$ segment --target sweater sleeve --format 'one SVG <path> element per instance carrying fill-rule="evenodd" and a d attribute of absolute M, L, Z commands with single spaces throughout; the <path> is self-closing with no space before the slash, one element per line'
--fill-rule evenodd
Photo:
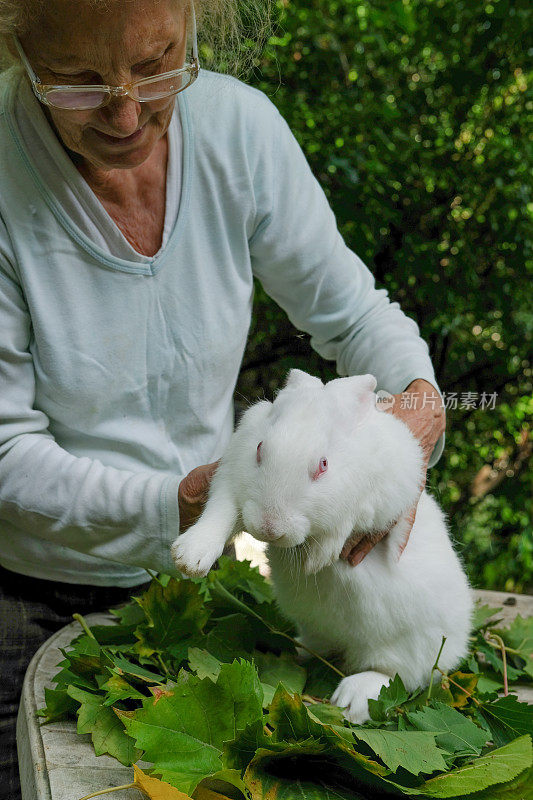
<path fill-rule="evenodd" d="M 347 247 L 337 227 L 335 218 L 324 193 L 314 176 L 298 143 L 281 115 L 276 111 L 273 116 L 272 129 L 256 172 L 257 224 L 249 242 L 254 274 L 261 282 L 266 292 L 284 309 L 295 326 L 311 335 L 311 345 L 323 358 L 335 361 L 340 376 L 369 373 L 376 377 L 379 388 L 394 394 L 401 393 L 414 379 L 423 378 L 434 386 L 442 400 L 426 342 L 421 337 L 416 322 L 404 314 L 397 302 L 390 302 L 386 289 L 377 289 L 373 275 L 359 257 Z M 428 466 L 434 466 L 443 452 L 445 438 L 442 434 L 435 447 Z"/>
<path fill-rule="evenodd" d="M 24 296 L 6 254 L 0 251 L 0 526 L 6 521 L 19 530 L 80 552 L 112 561 L 172 574 L 176 572 L 170 557 L 170 545 L 179 530 L 177 492 L 180 478 L 161 473 L 119 470 L 87 457 L 75 457 L 58 445 L 48 429 L 49 421 L 46 415 L 34 406 L 35 390 L 34 368 L 30 351 L 31 322 Z"/>

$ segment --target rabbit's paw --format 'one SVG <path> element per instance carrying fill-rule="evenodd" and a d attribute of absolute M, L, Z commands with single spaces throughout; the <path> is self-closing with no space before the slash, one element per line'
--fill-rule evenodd
<path fill-rule="evenodd" d="M 171 554 L 178 570 L 190 576 L 197 577 L 206 575 L 216 560 L 223 554 L 224 543 L 202 534 L 195 525 L 177 538 L 171 548 Z"/>
<path fill-rule="evenodd" d="M 391 680 L 390 676 L 374 671 L 367 671 L 348 676 L 340 682 L 331 698 L 331 703 L 345 709 L 343 714 L 347 720 L 356 724 L 362 724 L 370 718 L 368 707 L 368 699 L 378 699 L 381 688 Z"/>

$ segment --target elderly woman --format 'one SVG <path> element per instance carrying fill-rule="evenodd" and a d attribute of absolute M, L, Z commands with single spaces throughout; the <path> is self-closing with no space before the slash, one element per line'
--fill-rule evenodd
<path fill-rule="evenodd" d="M 382 390 L 438 393 L 433 368 L 417 327 L 375 284 L 369 269 L 344 245 L 327 202 L 289 128 L 266 96 L 231 77 L 198 69 L 195 9 L 184 0 L 24 0 L 0 0 L 0 32 L 15 64 L 0 76 L 0 490 L 2 674 L 1 698 L 1 797 L 17 797 L 13 730 L 20 684 L 31 653 L 76 610 L 97 611 L 121 600 L 148 578 L 146 569 L 173 573 L 169 544 L 199 513 L 211 475 L 233 429 L 233 394 L 250 324 L 254 275 L 299 328 L 311 334 L 313 347 L 325 358 L 335 360 L 339 374 L 374 373 Z M 435 401 L 394 405 L 421 441 L 430 467 L 443 449 L 444 411 Z M 345 547 L 344 555 L 356 565 L 373 544 L 365 541 Z M 217 0 L 197 0 L 198 25 L 216 11 Z"/>

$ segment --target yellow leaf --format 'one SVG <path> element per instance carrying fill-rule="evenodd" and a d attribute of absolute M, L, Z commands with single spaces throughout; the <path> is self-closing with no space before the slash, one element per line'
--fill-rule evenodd
<path fill-rule="evenodd" d="M 205 788 L 200 785 L 196 789 L 193 794 L 194 800 L 232 800 L 225 795 L 220 794 L 207 788 Z"/>
<path fill-rule="evenodd" d="M 146 794 L 152 800 L 192 800 L 189 796 L 166 783 L 156 778 L 149 776 L 134 764 L 134 780 L 136 787 Z"/>
<path fill-rule="evenodd" d="M 464 708 L 468 703 L 471 695 L 475 689 L 479 678 L 479 674 L 465 673 L 457 671 L 448 676 L 450 680 L 450 684 L 449 688 L 454 699 L 452 705 L 456 708 Z"/>

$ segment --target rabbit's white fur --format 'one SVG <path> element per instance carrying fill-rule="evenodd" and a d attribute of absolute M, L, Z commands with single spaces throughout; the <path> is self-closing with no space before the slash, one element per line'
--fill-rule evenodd
<path fill-rule="evenodd" d="M 415 503 L 421 481 L 422 455 L 419 444 L 406 425 L 392 415 L 376 409 L 375 377 L 368 375 L 333 380 L 328 383 L 294 369 L 273 403 L 261 400 L 245 412 L 213 478 L 206 506 L 199 521 L 173 543 L 172 554 L 178 569 L 191 575 L 206 575 L 230 539 L 243 528 L 260 541 L 268 541 L 268 556 L 277 600 L 284 614 L 297 624 L 302 644 L 323 655 L 339 653 L 349 674 L 339 685 L 331 701 L 345 708 L 347 718 L 359 723 L 368 718 L 368 698 L 377 698 L 381 688 L 398 672 L 408 691 L 427 684 L 443 636 L 447 636 L 439 664 L 444 671 L 454 668 L 466 653 L 472 609 L 472 596 L 459 560 L 452 547 L 443 513 L 433 498 L 424 491 L 418 503 L 416 518 L 407 546 L 399 559 L 407 525 L 402 519 L 356 568 L 339 559 L 341 549 L 353 530 L 363 533 L 385 530 Z M 328 469 L 317 477 L 318 464 L 326 457 Z M 262 441 L 259 460 L 256 451 Z"/>

